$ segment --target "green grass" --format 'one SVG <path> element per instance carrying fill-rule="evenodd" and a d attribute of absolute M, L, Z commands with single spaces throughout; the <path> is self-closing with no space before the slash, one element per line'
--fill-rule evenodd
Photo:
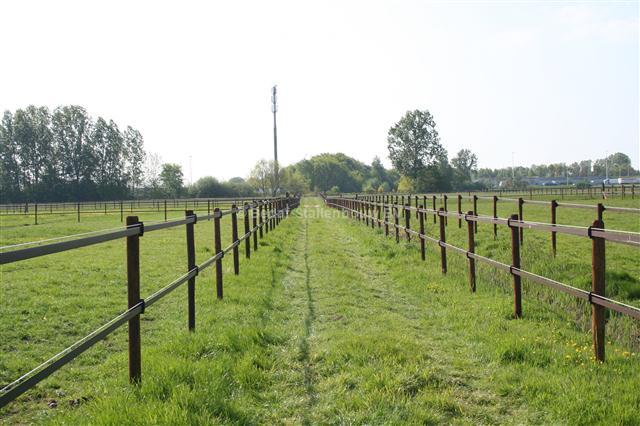
<path fill-rule="evenodd" d="M 249 260 L 241 260 L 241 276 L 233 276 L 230 258 L 225 259 L 225 300 L 216 301 L 212 271 L 203 272 L 197 283 L 197 332 L 186 332 L 186 288 L 181 288 L 143 314 L 143 382 L 138 388 L 127 383 L 126 332 L 124 328 L 89 351 L 0 412 L 0 419 L 7 423 L 112 424 L 321 423 L 590 424 L 636 424 L 640 422 L 640 356 L 629 346 L 634 324 L 610 317 L 607 331 L 614 339 L 607 347 L 607 363 L 591 362 L 591 338 L 572 311 L 589 311 L 587 305 L 525 284 L 523 320 L 513 320 L 508 275 L 479 265 L 477 294 L 467 291 L 465 259 L 449 253 L 449 273 L 443 277 L 434 245 L 428 245 L 427 262 L 421 262 L 416 244 L 396 241 L 319 205 L 319 199 L 307 199 L 304 206 L 261 241 L 260 250 Z M 3 267 L 1 316 L 4 326 L 0 333 L 0 373 L 5 383 L 69 344 L 124 308 L 126 301 L 123 240 Z M 550 261 L 547 236 L 526 232 L 522 266 L 583 287 L 590 273 L 588 244 L 560 235 L 558 259 Z M 183 229 L 147 233 L 142 239 L 142 294 L 147 295 L 187 269 Z M 625 245 L 618 251 L 608 244 L 608 269 L 614 273 L 608 283 L 628 281 L 637 286 L 637 253 Z M 502 228 L 495 243 L 489 226 L 480 226 L 477 251 L 506 261 L 506 232 Z M 198 262 L 211 255 L 212 223 L 201 222 L 195 227 Z M 463 246 L 465 235 L 449 222 L 447 240 Z M 6 238 L 16 242 L 33 237 L 16 232 Z M 46 406 L 54 398 L 59 405 L 53 410 Z M 65 229 L 46 233 L 74 231 L 76 224 Z"/>

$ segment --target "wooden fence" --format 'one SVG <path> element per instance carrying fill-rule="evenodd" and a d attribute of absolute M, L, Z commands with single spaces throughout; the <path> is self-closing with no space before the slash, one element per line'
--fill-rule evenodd
<path fill-rule="evenodd" d="M 445 211 L 445 207 L 430 209 L 421 204 L 415 207 L 408 204 L 396 204 L 392 197 L 379 202 L 375 200 L 323 196 L 326 205 L 340 210 L 346 215 L 374 228 L 384 227 L 384 232 L 387 237 L 391 226 L 394 230 L 396 242 L 400 241 L 400 231 L 404 232 L 404 237 L 410 242 L 413 235 L 419 239 L 421 258 L 425 260 L 425 240 L 439 245 L 442 274 L 447 274 L 447 249 L 467 257 L 469 272 L 469 285 L 472 292 L 476 291 L 476 261 L 511 274 L 513 280 L 514 318 L 522 318 L 521 278 L 523 278 L 589 302 L 592 307 L 592 323 L 593 345 L 596 360 L 605 361 L 605 320 L 604 309 L 607 308 L 640 320 L 640 309 L 605 297 L 605 241 L 630 245 L 636 248 L 640 248 L 640 233 L 611 230 L 605 230 L 603 221 L 599 216 L 590 227 L 582 227 L 525 221 L 516 213 L 507 218 L 498 218 L 494 209 L 494 216 L 482 216 L 471 210 L 466 213 Z M 520 249 L 523 239 L 522 232 L 525 228 L 551 232 L 555 247 L 555 233 L 591 238 L 592 244 L 592 290 L 587 291 L 520 269 Z M 506 264 L 475 253 L 475 235 L 480 222 L 508 228 L 511 236 L 511 264 Z M 463 220 L 467 225 L 468 245 L 466 249 L 446 243 L 446 223 L 448 218 L 458 219 L 460 227 Z M 433 215 L 434 221 L 438 221 L 439 238 L 429 237 L 425 232 L 425 221 L 428 215 Z M 418 232 L 410 227 L 414 211 L 418 222 Z M 403 214 L 405 224 L 400 226 L 400 210 Z M 391 214 L 394 222 L 389 221 Z"/>
<path fill-rule="evenodd" d="M 245 202 L 253 202 L 257 197 L 236 197 L 234 198 L 209 198 L 175 199 L 128 200 L 110 201 L 74 202 L 50 203 L 26 203 L 0 204 L 0 217 L 11 217 L 22 216 L 33 217 L 33 223 L 37 226 L 39 217 L 55 215 L 62 215 L 75 216 L 78 223 L 81 222 L 81 216 L 89 216 L 119 214 L 122 223 L 126 214 L 141 213 L 164 213 L 164 221 L 168 220 L 168 215 L 177 212 L 183 212 L 189 209 L 196 211 L 202 211 L 206 210 L 209 215 L 214 208 L 229 208 L 232 204 L 241 205 Z M 276 199 L 272 197 L 264 197 L 260 200 Z"/>
<path fill-rule="evenodd" d="M 394 194 L 374 195 L 365 195 L 355 194 L 351 196 L 340 196 L 341 199 L 353 199 L 379 203 L 404 206 L 406 204 L 414 204 L 414 209 L 417 209 L 419 205 L 426 206 L 431 203 L 432 211 L 437 211 L 437 204 L 442 205 L 445 213 L 449 213 L 449 199 L 454 197 L 457 201 L 458 227 L 462 227 L 462 199 L 471 200 L 473 204 L 473 215 L 478 217 L 478 200 L 492 200 L 493 219 L 498 219 L 498 202 L 514 203 L 517 209 L 519 220 L 525 220 L 525 205 L 545 206 L 549 209 L 550 219 L 550 225 L 556 225 L 558 208 L 566 210 L 578 209 L 595 211 L 599 220 L 603 221 L 605 212 L 631 214 L 640 216 L 640 208 L 609 206 L 602 203 L 594 204 L 582 204 L 562 202 L 555 200 L 548 201 L 534 200 L 527 200 L 523 198 L 506 198 L 495 195 L 491 196 L 465 195 L 459 194 L 403 195 Z M 554 230 L 550 231 L 552 252 L 556 257 L 557 249 L 557 232 Z M 520 244 L 524 244 L 524 232 L 522 227 L 519 232 Z M 498 224 L 494 222 L 493 227 L 494 238 L 498 236 Z M 433 222 L 436 223 L 437 214 L 433 214 Z M 445 216 L 445 225 L 448 225 L 448 216 Z M 474 225 L 474 230 L 477 234 L 477 221 Z M 401 209 L 403 218 L 406 212 Z"/>
<path fill-rule="evenodd" d="M 184 219 L 146 224 L 138 220 L 138 216 L 127 216 L 125 228 L 108 232 L 95 231 L 90 236 L 26 248 L 21 248 L 0 253 L 0 265 L 88 246 L 126 237 L 128 309 L 75 343 L 0 390 L 0 408 L 4 406 L 72 360 L 124 324 L 128 323 L 129 380 L 134 384 L 141 381 L 140 315 L 152 305 L 186 282 L 188 286 L 188 330 L 195 330 L 195 290 L 196 278 L 201 271 L 215 264 L 216 295 L 219 299 L 223 299 L 223 282 L 222 259 L 231 251 L 233 256 L 234 274 L 239 275 L 239 246 L 244 241 L 246 258 L 250 258 L 252 237 L 254 251 L 258 251 L 258 238 L 272 230 L 299 204 L 299 198 L 289 196 L 246 202 L 239 209 L 234 203 L 229 210 L 220 210 L 217 206 L 210 214 L 197 216 L 192 210 L 186 210 Z M 186 230 L 187 272 L 143 300 L 140 295 L 140 239 L 146 233 L 183 225 Z M 197 266 L 195 257 L 194 226 L 200 220 L 214 220 L 214 255 Z M 232 243 L 223 249 L 221 242 L 221 217 L 231 214 Z M 238 213 L 243 213 L 244 235 L 238 235 Z"/>
<path fill-rule="evenodd" d="M 532 199 L 536 197 L 556 197 L 560 199 L 570 198 L 597 199 L 606 199 L 610 197 L 619 197 L 623 199 L 629 198 L 635 199 L 640 185 L 636 184 L 628 184 L 606 185 L 583 188 L 555 186 L 545 187 L 533 187 L 525 189 L 493 189 L 482 191 L 461 191 L 467 193 L 468 197 L 474 194 L 481 196 L 489 196 L 496 195 L 500 197 L 507 196 L 519 196 L 526 198 Z M 393 192 L 385 195 L 413 195 L 409 193 Z M 351 197 L 357 193 L 345 193 L 344 195 Z M 425 195 L 422 192 L 416 195 Z M 365 195 L 375 195 L 369 193 Z M 425 194 L 431 196 L 432 194 Z"/>

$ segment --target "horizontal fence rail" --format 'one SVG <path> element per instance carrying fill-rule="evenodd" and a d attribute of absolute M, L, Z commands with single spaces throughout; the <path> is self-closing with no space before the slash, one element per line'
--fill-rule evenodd
<path fill-rule="evenodd" d="M 247 202 L 241 207 L 232 206 L 229 210 L 223 211 L 217 208 L 210 214 L 198 216 L 191 210 L 185 211 L 185 219 L 146 225 L 135 216 L 128 216 L 126 228 L 72 240 L 0 253 L 0 264 L 11 263 L 91 245 L 120 238 L 127 238 L 127 261 L 128 309 L 11 383 L 0 389 L 0 408 L 5 406 L 103 339 L 112 333 L 125 323 L 129 323 L 129 378 L 132 383 L 139 383 L 141 379 L 140 316 L 149 307 L 185 283 L 188 283 L 188 330 L 195 330 L 195 278 L 206 268 L 216 265 L 216 290 L 218 299 L 222 299 L 222 260 L 228 252 L 233 252 L 235 274 L 239 274 L 239 255 L 237 248 L 242 242 L 246 243 L 245 257 L 250 258 L 251 242 L 252 235 L 254 252 L 258 250 L 258 237 L 263 238 L 263 227 L 267 233 L 273 229 L 299 205 L 299 197 L 290 197 L 283 197 Z M 183 225 L 186 227 L 187 241 L 187 272 L 146 298 L 140 298 L 140 278 L 139 263 L 140 259 L 139 240 L 146 233 Z M 214 219 L 214 234 L 216 253 L 199 265 L 195 265 L 194 225 L 204 219 Z M 233 242 L 222 250 L 220 242 L 220 218 L 226 215 L 231 215 Z M 244 213 L 244 234 L 238 237 L 236 216 L 240 212 Z M 253 227 L 249 225 L 252 216 Z"/>
<path fill-rule="evenodd" d="M 475 261 L 480 262 L 513 275 L 514 317 L 518 318 L 522 317 L 521 278 L 549 287 L 590 303 L 592 307 L 592 329 L 595 358 L 599 361 L 605 361 L 605 325 L 604 308 L 609 309 L 631 317 L 640 321 L 640 308 L 636 307 L 605 297 L 605 241 L 640 247 L 640 233 L 612 230 L 605 230 L 603 221 L 598 217 L 590 227 L 582 227 L 523 221 L 517 213 L 508 218 L 495 217 L 480 216 L 471 211 L 466 213 L 448 212 L 443 206 L 439 210 L 426 208 L 421 204 L 415 207 L 409 204 L 401 205 L 394 203 L 393 196 L 389 199 L 391 203 L 373 201 L 368 199 L 337 197 L 328 197 L 322 194 L 325 204 L 329 207 L 341 210 L 347 216 L 362 222 L 367 226 L 383 228 L 385 235 L 389 236 L 389 228 L 394 229 L 396 242 L 400 241 L 400 232 L 405 233 L 405 238 L 410 241 L 412 235 L 420 241 L 421 259 L 425 260 L 425 240 L 434 243 L 440 247 L 442 273 L 447 273 L 447 250 L 463 255 L 469 260 L 469 278 L 471 290 L 475 293 Z M 554 237 L 556 233 L 560 233 L 589 238 L 592 242 L 592 291 L 587 291 L 522 269 L 520 265 L 520 249 L 523 229 L 529 229 L 552 232 Z M 478 222 L 508 227 L 511 234 L 512 264 L 503 263 L 475 253 L 475 236 Z M 466 222 L 468 230 L 468 249 L 461 248 L 446 242 L 446 222 L 448 218 Z M 433 214 L 434 222 L 439 222 L 439 239 L 424 234 L 425 217 Z M 410 219 L 415 214 L 419 222 L 419 231 L 410 228 Z M 405 216 L 405 226 L 399 224 L 400 211 Z"/>
<path fill-rule="evenodd" d="M 120 222 L 124 222 L 125 214 L 140 213 L 163 213 L 165 222 L 171 213 L 182 212 L 188 209 L 196 211 L 202 211 L 206 209 L 208 214 L 216 208 L 228 208 L 232 205 L 242 205 L 246 202 L 255 202 L 258 197 L 229 197 L 227 198 L 206 198 L 172 199 L 129 200 L 115 201 L 92 201 L 86 202 L 40 203 L 0 204 L 0 218 L 21 217 L 33 217 L 33 224 L 38 225 L 41 218 L 49 216 L 75 216 L 78 224 L 83 216 L 113 215 L 120 214 Z M 277 197 L 259 197 L 260 201 L 275 200 Z"/>
<path fill-rule="evenodd" d="M 509 189 L 497 188 L 484 190 L 464 191 L 470 196 L 474 194 L 487 197 L 487 194 L 502 196 L 506 195 L 528 197 L 532 199 L 536 196 L 540 197 L 559 196 L 562 200 L 565 197 L 576 197 L 596 199 L 597 198 L 606 199 L 610 197 L 620 197 L 624 199 L 628 197 L 635 200 L 640 184 L 636 183 L 622 183 L 624 184 L 608 185 L 601 184 L 583 188 L 555 186 L 543 187 L 535 187 L 523 189 Z M 400 192 L 390 192 L 384 194 L 401 196 L 414 195 L 435 195 L 431 194 Z M 352 197 L 357 193 L 346 193 L 345 196 Z M 378 194 L 368 193 L 368 195 L 380 195 Z"/>

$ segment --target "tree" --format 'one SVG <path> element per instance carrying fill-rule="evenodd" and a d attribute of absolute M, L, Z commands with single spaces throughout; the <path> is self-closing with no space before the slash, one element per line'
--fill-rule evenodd
<path fill-rule="evenodd" d="M 179 198 L 183 189 L 183 174 L 181 166 L 177 164 L 166 163 L 162 165 L 162 170 L 160 174 L 160 180 L 164 191 L 167 197 Z"/>
<path fill-rule="evenodd" d="M 477 156 L 467 149 L 463 149 L 458 152 L 456 157 L 451 160 L 451 164 L 459 178 L 460 178 L 464 181 L 471 181 L 473 173 L 477 172 Z"/>
<path fill-rule="evenodd" d="M 211 176 L 207 176 L 201 178 L 197 180 L 193 186 L 193 195 L 198 198 L 219 197 L 227 194 L 223 194 L 224 189 L 221 183 L 215 178 Z"/>
<path fill-rule="evenodd" d="M 390 191 L 391 189 L 391 188 L 388 182 L 384 182 L 378 187 L 377 192 L 380 193 L 385 193 Z"/>
<path fill-rule="evenodd" d="M 402 176 L 399 181 L 398 184 L 397 191 L 403 193 L 405 193 L 412 192 L 414 188 L 413 187 L 413 183 L 411 179 L 407 176 Z"/>
<path fill-rule="evenodd" d="M 309 189 L 309 183 L 300 171 L 295 168 L 291 166 L 283 169 L 283 179 L 281 180 L 281 184 L 284 191 L 288 192 L 291 194 L 301 194 L 307 192 Z"/>
<path fill-rule="evenodd" d="M 271 184 L 273 179 L 273 169 L 270 163 L 266 160 L 262 159 L 257 162 L 254 166 L 250 173 L 249 182 L 262 196 L 266 195 L 270 193 L 272 188 Z"/>
<path fill-rule="evenodd" d="M 137 130 L 128 125 L 124 133 L 125 155 L 125 172 L 131 187 L 132 192 L 144 182 L 144 167 L 146 156 L 144 149 L 144 140 L 142 134 Z"/>
<path fill-rule="evenodd" d="M 90 180 L 96 164 L 94 148 L 90 139 L 92 124 L 91 120 L 85 109 L 79 106 L 70 105 L 56 108 L 52 117 L 52 130 L 55 144 L 60 156 L 63 177 L 67 177 L 73 181 L 78 185 L 82 180 Z"/>
<path fill-rule="evenodd" d="M 28 186 L 37 186 L 40 182 L 40 180 L 45 171 L 55 166 L 49 162 L 53 155 L 52 136 L 50 128 L 51 117 L 48 109 L 44 107 L 38 108 L 32 105 L 23 110 L 17 110 L 13 121 L 13 135 L 17 144 L 19 161 L 23 176 L 23 182 Z"/>
<path fill-rule="evenodd" d="M 411 178 L 415 179 L 428 167 L 446 158 L 447 152 L 441 144 L 434 119 L 429 111 L 414 110 L 407 112 L 401 120 L 389 129 L 387 140 L 388 144 L 389 156 L 395 168 L 402 174 Z"/>
<path fill-rule="evenodd" d="M 387 182 L 387 172 L 378 156 L 375 156 L 371 164 L 371 172 L 370 174 L 372 178 L 376 179 L 380 182 Z"/>
<path fill-rule="evenodd" d="M 18 150 L 15 138 L 13 132 L 13 114 L 9 111 L 5 111 L 0 126 L 0 191 L 2 202 L 7 202 L 11 200 L 17 200 L 20 192 L 20 172 L 18 160 Z"/>
<path fill-rule="evenodd" d="M 224 188 L 225 195 L 229 196 L 233 196 L 246 197 L 254 195 L 255 191 L 251 184 L 241 177 L 233 177 L 227 181 L 222 184 Z"/>

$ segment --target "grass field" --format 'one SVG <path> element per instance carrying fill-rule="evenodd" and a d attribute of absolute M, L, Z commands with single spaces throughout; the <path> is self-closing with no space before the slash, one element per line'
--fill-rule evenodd
<path fill-rule="evenodd" d="M 640 364 L 638 323 L 612 315 L 606 328 L 611 338 L 605 364 L 592 363 L 587 305 L 524 282 L 524 319 L 513 320 L 508 276 L 484 266 L 478 268 L 478 292 L 472 296 L 467 289 L 465 259 L 450 253 L 450 274 L 442 276 L 435 246 L 428 245 L 427 262 L 421 262 L 416 244 L 396 241 L 321 206 L 320 199 L 304 199 L 303 207 L 262 240 L 251 260 L 241 260 L 241 276 L 233 276 L 231 262 L 225 258 L 225 300 L 217 301 L 211 269 L 198 276 L 196 333 L 186 332 L 186 288 L 180 289 L 142 315 L 143 381 L 140 387 L 128 386 L 125 327 L 0 412 L 0 421 L 7 423 L 114 424 L 137 423 L 192 424 L 231 423 L 485 423 L 640 424 Z M 3 266 L 0 343 L 0 382 L 9 382 L 123 310 L 127 302 L 124 240 L 114 242 Z M 558 258 L 551 259 L 549 235 L 524 231 L 523 268 L 586 289 L 590 284 L 590 241 L 559 235 Z M 145 234 L 141 241 L 142 295 L 148 295 L 186 270 L 185 231 L 181 228 Z M 629 247 L 607 244 L 607 295 L 640 306 L 638 251 Z M 20 226 L 2 220 L 2 245 L 120 225 L 119 216 L 96 216 L 79 224 L 62 221 L 52 225 Z M 494 242 L 490 225 L 481 225 L 476 240 L 478 253 L 508 262 L 507 228 L 499 228 L 499 238 Z M 198 263 L 212 255 L 212 222 L 201 221 L 195 226 Z M 640 230 L 640 222 L 633 215 L 605 213 L 606 228 Z M 589 225 L 596 213 L 579 209 L 566 214 L 560 209 L 559 223 Z M 456 221 L 447 227 L 447 241 L 465 247 L 466 229 L 458 230 Z M 525 219 L 548 221 L 548 210 L 526 204 Z M 501 204 L 500 217 L 515 212 L 515 206 Z M 230 242 L 230 227 L 225 216 L 223 242 Z M 609 200 L 609 204 L 638 206 L 638 202 Z M 480 214 L 490 214 L 490 202 L 479 204 Z M 162 218 L 153 214 L 141 218 L 147 221 Z M 429 221 L 428 233 L 435 236 L 433 222 Z M 55 399 L 58 408 L 47 407 Z"/>

